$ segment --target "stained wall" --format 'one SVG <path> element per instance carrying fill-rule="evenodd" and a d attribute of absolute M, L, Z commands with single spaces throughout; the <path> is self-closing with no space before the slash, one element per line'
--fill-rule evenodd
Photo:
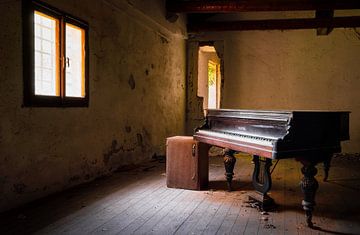
<path fill-rule="evenodd" d="M 72 1 L 60 0 L 49 0 L 45 1 L 53 6 L 89 22 L 90 96 L 89 108 L 23 108 L 22 47 L 22 38 L 21 15 L 21 0 L 16 0 L 0 1 L 0 187 L 0 212 L 24 203 L 110 173 L 122 166 L 149 160 L 154 155 L 165 155 L 165 137 L 184 134 L 185 124 L 185 25 L 182 17 L 175 23 L 166 22 L 164 0 L 153 1 L 149 5 L 147 1 L 135 0 L 76 0 Z"/>

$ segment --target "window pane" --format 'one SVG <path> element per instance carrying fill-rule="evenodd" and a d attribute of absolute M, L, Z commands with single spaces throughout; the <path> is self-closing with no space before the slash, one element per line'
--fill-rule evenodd
<path fill-rule="evenodd" d="M 66 52 L 65 50 L 66 58 L 66 87 L 65 92 L 66 90 L 66 96 L 75 97 L 85 97 L 85 88 L 84 90 L 85 84 L 84 73 L 85 65 L 84 61 L 85 55 L 85 48 L 84 43 L 85 37 L 85 33 L 83 29 L 67 23 L 66 26 Z"/>
<path fill-rule="evenodd" d="M 59 96 L 58 65 L 57 59 L 58 47 L 57 39 L 58 25 L 58 20 L 54 18 L 39 12 L 34 11 L 34 15 L 35 47 L 35 95 Z"/>

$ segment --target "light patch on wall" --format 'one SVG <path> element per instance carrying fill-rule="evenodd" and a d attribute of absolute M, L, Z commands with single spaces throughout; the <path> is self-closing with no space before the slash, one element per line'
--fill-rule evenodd
<path fill-rule="evenodd" d="M 211 60 L 209 60 L 208 63 L 208 104 L 207 102 L 208 109 L 214 109 L 219 108 L 219 101 L 218 82 L 220 73 L 219 70 L 219 64 Z"/>

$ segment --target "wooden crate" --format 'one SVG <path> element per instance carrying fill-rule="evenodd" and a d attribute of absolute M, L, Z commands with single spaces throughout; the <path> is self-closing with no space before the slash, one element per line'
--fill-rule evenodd
<path fill-rule="evenodd" d="M 167 186 L 173 188 L 177 188 L 199 190 L 205 189 L 208 187 L 209 175 L 209 166 L 208 151 L 210 146 L 206 144 L 193 140 L 193 136 L 176 136 L 167 138 L 166 145 L 166 168 Z"/>

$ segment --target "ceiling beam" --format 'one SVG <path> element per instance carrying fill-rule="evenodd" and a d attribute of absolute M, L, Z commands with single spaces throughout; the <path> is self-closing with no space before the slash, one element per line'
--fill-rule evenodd
<path fill-rule="evenodd" d="M 234 21 L 226 22 L 228 21 L 216 22 L 193 22 L 188 25 L 188 32 L 191 33 L 205 32 L 216 31 L 232 31 L 255 30 L 277 30 L 300 29 L 308 29 L 327 28 L 331 28 L 360 27 L 360 16 L 353 16 L 351 17 L 337 17 L 329 19 L 317 18 L 291 19 L 283 19 L 261 20 L 254 20 Z"/>
<path fill-rule="evenodd" d="M 291 11 L 314 10 L 356 9 L 360 9 L 360 0 L 291 0 L 293 1 L 280 0 L 276 1 L 272 0 L 205 0 L 188 0 L 184 1 L 176 0 L 166 0 L 166 7 L 168 12 L 181 13 L 228 13 L 235 12 L 258 11 Z"/>

